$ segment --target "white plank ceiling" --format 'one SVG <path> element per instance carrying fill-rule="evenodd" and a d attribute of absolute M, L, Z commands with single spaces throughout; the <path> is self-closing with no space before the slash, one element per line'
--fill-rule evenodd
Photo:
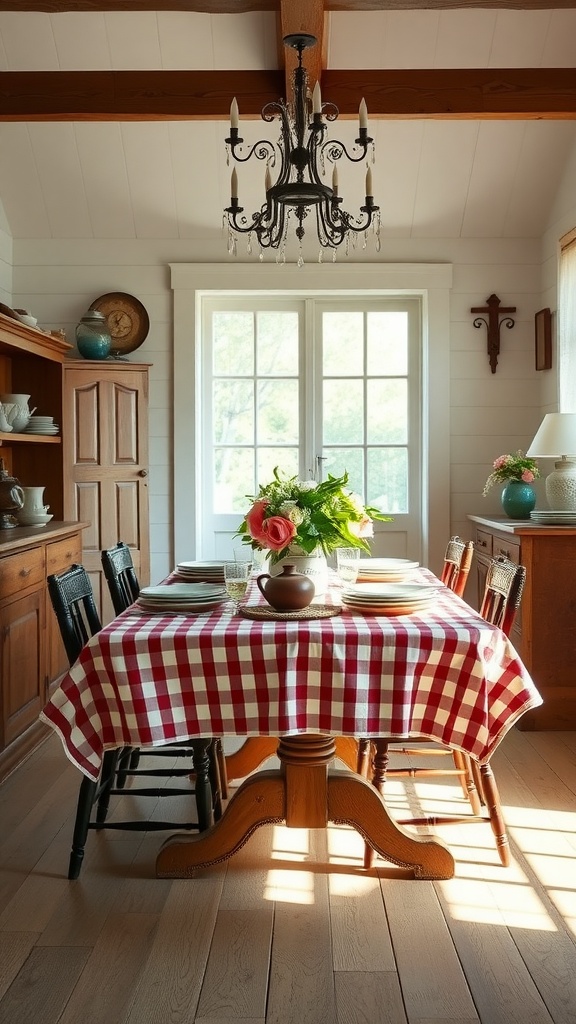
<path fill-rule="evenodd" d="M 229 177 L 224 142 L 226 122 L 0 123 L 0 198 L 11 235 L 17 239 L 76 238 L 121 239 L 207 239 L 221 234 L 222 208 L 229 203 Z M 375 139 L 374 195 L 382 210 L 382 228 L 388 237 L 535 238 L 542 232 L 567 156 L 576 142 L 576 121 L 488 121 L 378 120 L 369 124 Z M 0 71 L 110 69 L 262 69 L 278 67 L 274 14 L 212 15 L 176 12 L 28 14 L 0 12 Z M 449 11 L 367 12 L 329 15 L 328 68 L 574 67 L 576 60 L 576 10 L 523 11 L 462 9 Z M 240 198 L 247 211 L 258 208 L 263 198 L 263 174 L 259 162 L 255 171 L 240 170 Z M 356 210 L 362 200 L 364 178 L 362 168 L 341 167 L 340 187 L 346 209 Z M 277 136 L 276 127 L 250 121 L 241 125 L 246 141 Z M 329 134 L 353 144 L 354 122 L 336 122 Z"/>

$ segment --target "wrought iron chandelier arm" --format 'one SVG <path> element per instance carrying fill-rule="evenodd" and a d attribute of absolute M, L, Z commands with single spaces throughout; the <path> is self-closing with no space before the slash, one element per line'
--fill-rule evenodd
<path fill-rule="evenodd" d="M 224 211 L 228 214 L 229 224 L 232 230 L 242 234 L 254 234 L 261 248 L 277 248 L 284 233 L 285 227 L 285 209 L 281 206 L 273 203 L 269 205 L 265 203 L 260 210 L 253 213 L 251 222 L 244 214 L 243 208 L 239 206 L 231 206 Z"/>
<path fill-rule="evenodd" d="M 367 134 L 365 138 L 360 137 L 355 140 L 355 147 L 360 147 L 358 155 L 353 155 L 355 149 L 351 154 L 348 150 L 345 144 L 339 140 L 326 140 L 320 148 L 320 157 L 323 162 L 327 158 L 333 163 L 345 156 L 350 162 L 355 163 L 361 162 L 366 158 L 369 147 L 373 141 Z"/>
<path fill-rule="evenodd" d="M 260 140 L 254 144 L 246 155 L 244 156 L 238 151 L 238 147 L 245 141 L 239 137 L 236 141 L 232 137 L 225 140 L 230 147 L 231 154 L 237 163 L 245 163 L 255 155 L 257 159 L 269 161 L 273 165 L 276 159 L 277 148 L 275 144 L 265 139 Z"/>
<path fill-rule="evenodd" d="M 341 244 L 345 236 L 347 230 L 345 220 L 341 215 L 337 207 L 333 203 L 331 207 L 327 204 L 319 204 L 316 211 L 318 232 L 318 238 L 322 248 L 335 248 Z"/>

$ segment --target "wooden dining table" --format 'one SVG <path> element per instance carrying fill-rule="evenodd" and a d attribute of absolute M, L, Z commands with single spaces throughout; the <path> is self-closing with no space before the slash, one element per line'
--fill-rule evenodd
<path fill-rule="evenodd" d="M 43 710 L 40 718 L 59 734 L 69 759 L 90 779 L 98 779 L 105 750 L 166 744 L 198 737 L 245 737 L 245 746 L 227 759 L 231 776 L 249 772 L 275 749 L 281 766 L 248 775 L 231 798 L 221 819 L 199 835 L 173 834 L 156 856 L 156 874 L 160 877 L 186 877 L 229 858 L 265 823 L 284 823 L 290 827 L 325 828 L 330 822 L 351 825 L 385 860 L 408 869 L 414 878 L 445 879 L 454 874 L 454 859 L 441 839 L 412 832 L 395 822 L 378 790 L 353 769 L 357 739 L 382 736 L 425 738 L 462 750 L 480 763 L 487 762 L 507 732 L 523 713 L 541 704 L 540 695 L 509 639 L 437 580 L 429 571 L 420 569 L 418 579 L 437 588 L 430 608 L 410 615 L 363 614 L 341 607 L 341 589 L 334 575 L 322 606 L 325 617 L 294 617 L 254 619 L 233 613 L 230 603 L 202 613 L 150 612 L 133 605 L 92 637 Z M 246 595 L 247 609 L 267 607 L 253 580 Z M 336 755 L 349 766 L 345 771 L 332 767 Z"/>

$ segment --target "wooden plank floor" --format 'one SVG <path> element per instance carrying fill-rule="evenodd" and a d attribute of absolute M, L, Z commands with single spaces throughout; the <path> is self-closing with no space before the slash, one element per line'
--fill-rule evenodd
<path fill-rule="evenodd" d="M 12 1024 L 276 1024 L 573 1024 L 576 1020 L 576 733 L 524 733 L 514 730 L 504 740 L 493 761 L 508 824 L 513 860 L 508 870 L 500 867 L 488 824 L 448 826 L 438 830 L 456 855 L 457 875 L 448 882 L 413 881 L 380 860 L 369 874 L 361 869 L 363 844 L 351 829 L 332 827 L 327 832 L 268 827 L 260 829 L 232 861 L 188 880 L 159 880 L 154 877 L 155 857 L 164 833 L 91 832 L 80 880 L 71 883 L 65 878 L 80 774 L 67 761 L 55 736 L 0 786 L 0 1021 Z M 418 807 L 431 814 L 466 807 L 454 778 L 388 781 L 388 800 L 395 813 Z M 162 813 L 178 814 L 175 799 L 162 799 Z M 136 800 L 129 795 L 119 800 L 132 810 Z M 148 814 L 159 815 L 154 799 Z"/>

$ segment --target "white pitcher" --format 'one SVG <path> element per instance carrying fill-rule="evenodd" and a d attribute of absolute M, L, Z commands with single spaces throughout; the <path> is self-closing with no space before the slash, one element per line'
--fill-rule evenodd
<path fill-rule="evenodd" d="M 45 486 L 22 487 L 24 494 L 24 504 L 21 512 L 26 515 L 28 514 L 44 512 L 44 504 L 43 497 Z"/>

